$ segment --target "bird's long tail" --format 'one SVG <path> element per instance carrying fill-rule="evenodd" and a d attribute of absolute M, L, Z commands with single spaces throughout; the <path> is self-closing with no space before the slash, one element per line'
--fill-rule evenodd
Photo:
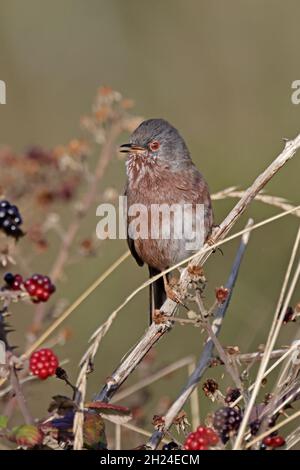
<path fill-rule="evenodd" d="M 150 284 L 150 303 L 149 301 L 150 307 L 150 319 L 149 317 L 150 325 L 152 322 L 152 317 L 154 310 L 158 309 L 159 310 L 165 301 L 167 297 L 164 285 L 163 277 L 162 277 L 158 279 L 154 282 L 155 283 Z M 160 271 L 156 269 L 149 266 L 149 270 L 150 278 L 160 273 Z"/>

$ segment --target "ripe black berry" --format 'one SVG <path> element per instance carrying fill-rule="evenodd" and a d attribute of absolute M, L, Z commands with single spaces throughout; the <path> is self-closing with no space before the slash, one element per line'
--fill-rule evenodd
<path fill-rule="evenodd" d="M 11 286 L 13 284 L 15 276 L 11 273 L 9 272 L 4 275 L 4 280 L 8 286 Z"/>
<path fill-rule="evenodd" d="M 6 200 L 0 200 L 0 229 L 4 231 L 6 235 L 11 236 L 17 239 L 23 235 L 24 235 L 23 231 L 19 228 L 22 223 L 22 219 L 19 212 L 17 206 L 11 204 Z"/>
<path fill-rule="evenodd" d="M 223 407 L 215 412 L 213 423 L 214 428 L 216 429 L 223 443 L 226 443 L 230 436 L 230 434 L 236 432 L 238 429 L 242 419 L 242 414 L 240 409 L 236 407 L 235 408 L 227 407 Z"/>

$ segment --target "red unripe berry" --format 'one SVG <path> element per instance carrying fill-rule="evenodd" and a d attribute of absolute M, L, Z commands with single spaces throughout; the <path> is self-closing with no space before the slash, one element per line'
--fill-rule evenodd
<path fill-rule="evenodd" d="M 272 438 L 272 442 L 271 446 L 274 448 L 280 447 L 284 445 L 285 445 L 285 439 L 281 436 L 276 436 Z"/>
<path fill-rule="evenodd" d="M 40 350 L 33 353 L 30 358 L 29 362 L 29 366 L 30 370 L 33 374 L 38 376 L 38 377 L 43 380 L 49 376 L 54 375 L 57 368 L 59 364 L 58 359 L 51 349 L 44 348 Z"/>
<path fill-rule="evenodd" d="M 198 444 L 198 448 L 200 446 L 207 446 L 209 443 L 208 439 L 206 438 L 208 437 L 202 436 L 200 438 L 199 436 L 197 440 Z"/>
<path fill-rule="evenodd" d="M 51 282 L 50 278 L 48 276 L 44 276 L 39 274 L 35 274 L 25 281 L 25 287 L 27 291 L 32 298 L 32 301 L 36 303 L 42 302 L 46 302 L 49 298 L 52 293 L 55 292 L 55 286 Z"/>
<path fill-rule="evenodd" d="M 273 446 L 272 445 L 273 439 L 271 436 L 268 436 L 263 439 L 263 444 L 269 447 Z"/>
<path fill-rule="evenodd" d="M 199 445 L 197 441 L 195 440 L 194 440 L 189 444 L 190 450 L 198 450 Z"/>
<path fill-rule="evenodd" d="M 206 428 L 202 426 L 198 426 L 196 431 L 199 436 L 202 435 L 204 435 L 206 431 Z"/>

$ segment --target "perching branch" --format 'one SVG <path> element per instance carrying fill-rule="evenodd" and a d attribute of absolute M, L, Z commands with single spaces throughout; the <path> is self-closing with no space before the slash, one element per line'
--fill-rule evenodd
<path fill-rule="evenodd" d="M 170 428 L 175 418 L 180 411 L 191 394 L 197 386 L 204 373 L 210 365 L 215 343 L 213 339 L 209 336 L 196 368 L 191 376 L 190 376 L 186 385 L 178 397 L 168 411 L 164 418 L 164 426 L 162 430 L 155 431 L 147 444 L 151 449 L 156 449 L 164 435 Z M 224 303 L 219 306 L 216 312 L 212 327 L 213 332 L 216 337 L 219 335 L 222 325 L 223 320 L 227 311 L 232 295 L 233 289 L 235 285 L 240 267 L 248 242 L 250 233 L 249 232 L 243 236 L 235 259 L 232 268 L 226 287 L 229 291 L 228 297 Z M 253 223 L 252 219 L 248 223 L 248 225 Z"/>
<path fill-rule="evenodd" d="M 262 174 L 258 176 L 251 186 L 246 190 L 241 198 L 218 228 L 214 232 L 213 237 L 215 241 L 219 241 L 223 239 L 259 192 L 268 182 L 295 154 L 300 145 L 300 134 L 293 140 L 285 143 L 285 147 L 278 157 L 272 162 Z M 132 372 L 151 348 L 171 327 L 171 321 L 163 325 L 152 324 L 138 343 L 128 354 L 113 373 L 101 391 L 96 395 L 95 400 L 108 401 Z M 208 251 L 209 245 L 206 243 L 196 258 L 192 261 L 188 267 L 183 270 L 180 279 L 180 290 L 184 292 L 186 291 L 191 280 L 191 276 L 189 268 L 191 266 L 203 265 L 211 253 L 211 250 Z M 178 305 L 168 298 L 160 310 L 165 314 L 171 317 L 175 314 Z"/>

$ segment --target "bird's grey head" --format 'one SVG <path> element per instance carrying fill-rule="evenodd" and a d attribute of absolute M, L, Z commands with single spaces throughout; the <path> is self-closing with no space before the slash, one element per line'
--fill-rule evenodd
<path fill-rule="evenodd" d="M 175 169 L 185 162 L 191 162 L 188 149 L 183 139 L 176 128 L 163 119 L 148 119 L 150 120 L 143 121 L 132 134 L 130 139 L 130 143 L 122 146 L 124 152 L 131 154 L 136 152 L 140 152 L 143 155 L 166 163 Z"/>

